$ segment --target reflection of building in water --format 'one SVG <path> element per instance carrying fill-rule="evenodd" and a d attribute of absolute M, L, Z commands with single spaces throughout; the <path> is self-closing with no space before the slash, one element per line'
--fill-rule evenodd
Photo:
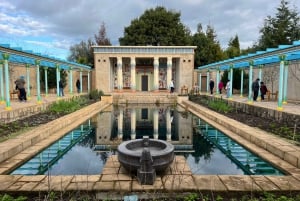
<path fill-rule="evenodd" d="M 147 105 L 138 107 L 129 106 L 125 107 L 121 106 L 115 107 L 111 113 L 100 113 L 97 119 L 97 144 L 108 145 L 119 143 L 125 140 L 136 139 L 140 139 L 144 136 L 149 136 L 150 138 L 170 141 L 174 144 L 185 144 L 192 145 L 192 124 L 191 115 L 186 112 L 176 112 L 178 111 L 169 105 L 156 107 L 154 104 L 151 108 Z"/>

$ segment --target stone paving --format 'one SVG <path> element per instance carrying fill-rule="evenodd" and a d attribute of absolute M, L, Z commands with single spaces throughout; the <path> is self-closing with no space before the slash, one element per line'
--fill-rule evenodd
<path fill-rule="evenodd" d="M 64 192 L 71 191 L 82 191 L 94 193 L 100 198 L 110 198 L 111 195 L 122 197 L 122 196 L 132 194 L 153 196 L 162 193 L 172 195 L 185 192 L 221 192 L 228 193 L 243 192 L 247 193 L 254 192 L 270 191 L 272 192 L 283 191 L 288 193 L 293 192 L 300 192 L 300 148 L 284 140 L 255 128 L 247 126 L 201 107 L 188 101 L 186 97 L 178 97 L 181 105 L 185 107 L 237 141 L 283 170 L 288 174 L 284 176 L 253 176 L 241 175 L 193 175 L 190 171 L 190 169 L 183 157 L 176 156 L 175 161 L 165 174 L 157 177 L 154 185 L 140 185 L 135 177 L 125 172 L 115 156 L 110 157 L 100 175 L 46 176 L 48 175 L 27 176 L 21 175 L 4 175 L 19 164 L 59 138 L 65 133 L 94 114 L 102 110 L 109 105 L 109 101 L 101 101 L 76 112 L 37 128 L 33 131 L 28 132 L 21 135 L 15 139 L 8 140 L 0 144 L 0 158 L 2 158 L 0 165 L 0 193 L 9 192 L 35 193 L 54 191 Z M 59 132 L 49 132 L 62 122 L 66 122 L 64 127 L 58 128 Z M 300 106 L 296 105 L 292 109 L 299 111 Z M 18 103 L 24 107 L 30 104 L 24 103 Z M 85 118 L 78 118 L 80 116 Z"/>

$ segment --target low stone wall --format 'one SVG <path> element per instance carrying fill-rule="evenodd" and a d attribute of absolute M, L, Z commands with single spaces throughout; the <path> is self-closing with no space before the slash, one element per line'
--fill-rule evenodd
<path fill-rule="evenodd" d="M 168 104 L 172 103 L 176 104 L 177 102 L 177 95 L 173 94 L 169 94 L 151 93 L 131 93 L 125 94 L 127 93 L 121 94 L 114 94 L 113 97 L 113 104 L 117 105 L 118 104 Z"/>
<path fill-rule="evenodd" d="M 299 147 L 290 143 L 285 140 L 264 131 L 257 128 L 254 128 L 244 124 L 208 109 L 204 107 L 190 101 L 183 101 L 182 104 L 185 109 L 190 111 L 194 113 L 197 113 L 210 120 L 217 123 L 217 124 L 221 125 L 230 131 L 240 136 L 248 141 L 265 150 L 273 154 L 281 159 L 298 168 L 300 168 L 300 157 L 299 153 L 300 149 Z"/>
<path fill-rule="evenodd" d="M 239 102 L 225 99 L 222 99 L 222 100 L 226 102 L 235 109 L 239 110 L 245 113 L 269 119 L 278 121 L 279 122 L 284 122 L 288 124 L 289 126 L 293 127 L 295 123 L 300 124 L 300 115 L 299 115 L 288 113 L 284 111 L 280 111 L 273 109 L 251 105 L 246 103 Z M 206 99 L 211 100 L 221 99 L 220 97 L 206 96 L 205 97 Z"/>
<path fill-rule="evenodd" d="M 15 138 L 11 139 L 5 141 L 0 144 L 0 163 L 26 149 L 47 138 L 54 135 L 53 142 L 61 137 L 65 134 L 84 122 L 89 118 L 96 114 L 104 108 L 110 105 L 104 102 L 100 101 L 72 113 L 59 118 L 22 134 Z"/>

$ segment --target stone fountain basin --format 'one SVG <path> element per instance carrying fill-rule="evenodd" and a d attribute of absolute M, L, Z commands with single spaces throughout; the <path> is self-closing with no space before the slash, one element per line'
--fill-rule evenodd
<path fill-rule="evenodd" d="M 148 148 L 152 157 L 153 162 L 152 166 L 157 173 L 165 171 L 174 160 L 174 146 L 170 143 L 160 140 L 149 139 L 147 146 L 144 146 L 144 142 L 143 139 L 139 139 L 133 140 L 122 142 L 118 147 L 118 159 L 121 164 L 127 171 L 132 172 L 136 172 L 140 165 L 140 159 L 142 152 L 144 148 Z"/>

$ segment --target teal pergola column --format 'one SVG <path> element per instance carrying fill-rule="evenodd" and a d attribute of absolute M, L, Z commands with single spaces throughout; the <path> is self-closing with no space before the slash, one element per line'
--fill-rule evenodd
<path fill-rule="evenodd" d="M 278 103 L 277 110 L 281 111 L 283 110 L 282 103 L 283 89 L 284 73 L 285 60 L 286 56 L 284 55 L 280 55 L 279 57 L 280 61 L 280 65 L 279 78 L 279 84 L 278 88 L 279 86 L 278 93 Z"/>
<path fill-rule="evenodd" d="M 90 93 L 90 71 L 88 69 L 87 77 L 88 75 L 87 79 L 88 77 L 88 81 L 87 85 L 88 89 L 88 93 Z"/>
<path fill-rule="evenodd" d="M 12 110 L 11 105 L 10 99 L 9 78 L 9 73 L 8 60 L 10 56 L 8 53 L 3 53 L 2 55 L 4 62 L 4 69 L 5 83 L 5 87 L 6 101 L 6 105 L 5 110 Z"/>
<path fill-rule="evenodd" d="M 199 76 L 199 84 L 198 82 L 199 88 L 199 94 L 201 94 L 202 80 L 202 74 L 200 71 Z"/>
<path fill-rule="evenodd" d="M 42 102 L 41 97 L 40 82 L 40 60 L 35 60 L 36 68 L 36 76 L 37 92 L 37 104 L 41 104 Z"/>
<path fill-rule="evenodd" d="M 217 96 L 221 93 L 219 93 L 218 85 L 220 81 L 220 67 L 217 67 L 216 81 L 216 94 Z"/>
<path fill-rule="evenodd" d="M 0 91 L 1 89 L 0 94 L 0 104 L 4 104 L 5 103 L 4 96 L 4 84 L 3 69 L 3 60 L 0 60 Z"/>
<path fill-rule="evenodd" d="M 44 67 L 44 71 L 45 83 L 45 95 L 47 98 L 48 94 L 48 67 Z"/>
<path fill-rule="evenodd" d="M 26 82 L 27 86 L 27 100 L 31 100 L 31 96 L 30 85 L 30 65 L 28 64 L 26 64 L 26 74 L 27 84 Z"/>
<path fill-rule="evenodd" d="M 206 89 L 206 95 L 210 94 L 209 93 L 209 82 L 210 78 L 209 73 L 211 71 L 207 70 L 207 78 L 206 82 L 207 80 L 206 86 L 207 84 Z"/>
<path fill-rule="evenodd" d="M 80 93 L 82 93 L 82 69 L 80 69 Z"/>
<path fill-rule="evenodd" d="M 59 89 L 60 91 L 59 87 L 60 75 L 60 68 L 58 64 L 55 65 L 56 69 L 56 81 L 57 87 L 56 85 L 57 89 L 57 97 L 58 99 L 60 94 L 58 93 L 60 93 Z"/>
<path fill-rule="evenodd" d="M 241 78 L 240 89 L 240 97 L 243 97 L 243 84 L 244 74 L 244 70 L 245 69 L 241 68 L 241 76 L 240 80 Z"/>
<path fill-rule="evenodd" d="M 262 69 L 264 65 L 259 65 L 259 78 L 261 82 L 262 80 Z M 262 101 L 261 100 L 261 92 L 259 89 L 258 94 L 258 100 Z M 259 85 L 260 87 L 260 82 Z"/>
<path fill-rule="evenodd" d="M 287 61 L 285 61 L 284 70 L 284 83 L 283 98 L 283 104 L 287 104 L 287 98 L 288 82 L 288 72 L 289 62 Z"/>
<path fill-rule="evenodd" d="M 253 73 L 253 67 L 254 61 L 250 61 L 249 64 L 249 85 L 248 92 L 249 90 L 248 95 L 248 104 L 253 104 L 252 89 Z"/>
<path fill-rule="evenodd" d="M 229 99 L 230 99 L 234 98 L 232 97 L 233 87 L 233 66 L 231 63 L 230 68 L 230 94 Z"/>
<path fill-rule="evenodd" d="M 73 69 L 74 68 L 70 67 L 68 72 L 69 78 L 69 92 L 72 96 L 73 94 Z"/>

